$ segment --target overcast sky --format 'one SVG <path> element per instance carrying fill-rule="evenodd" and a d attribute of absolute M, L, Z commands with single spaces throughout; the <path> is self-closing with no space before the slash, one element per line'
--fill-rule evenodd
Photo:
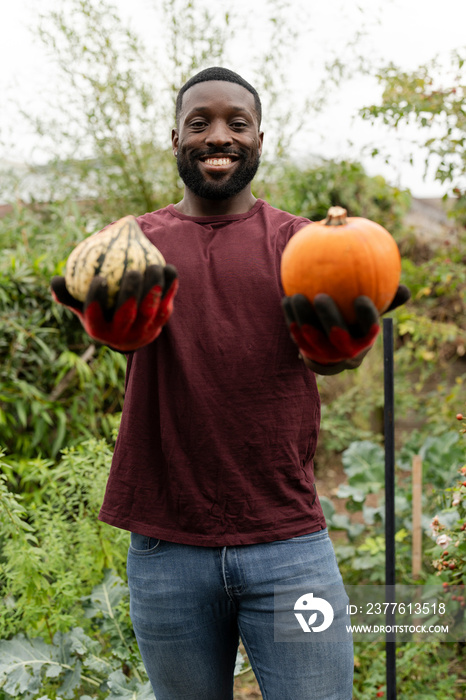
<path fill-rule="evenodd" d="M 412 69 L 436 55 L 466 45 L 466 0 L 449 0 L 446 4 L 435 0 L 349 0 L 290 0 L 299 32 L 295 50 L 289 64 L 289 82 L 298 106 L 305 87 L 309 87 L 316 76 L 316 56 L 325 54 L 330 42 L 338 51 L 338 42 L 352 35 L 364 21 L 371 29 L 360 45 L 368 59 L 377 56 L 396 63 L 406 69 Z M 23 160 L 29 157 L 35 139 L 20 124 L 12 99 L 18 99 L 40 113 L 42 96 L 53 81 L 52 65 L 43 48 L 34 38 L 34 18 L 38 8 L 42 10 L 58 5 L 62 0 L 2 0 L 2 21 L 0 28 L 0 136 L 7 137 L 12 146 L 0 156 L 15 160 Z M 378 100 L 381 92 L 375 81 L 366 78 L 353 81 L 313 125 L 309 133 L 295 147 L 301 155 L 314 154 L 332 158 L 359 157 L 365 144 L 376 141 L 388 147 L 396 156 L 395 165 L 388 169 L 382 162 L 364 159 L 364 164 L 371 174 L 381 173 L 394 184 L 410 188 L 416 196 L 441 196 L 443 189 L 431 179 L 423 183 L 420 156 L 414 169 L 402 164 L 408 152 L 407 137 L 416 138 L 418 133 L 401 134 L 395 139 L 380 129 L 372 129 L 368 123 L 352 119 L 360 106 Z M 154 36 L 153 9 L 158 0 L 116 0 L 115 4 L 137 32 L 150 41 Z M 260 44 L 264 0 L 236 0 L 230 3 L 225 0 L 216 0 L 221 8 L 242 8 Z M 230 66 L 247 76 L 248 45 L 241 45 L 242 37 L 238 37 L 238 65 Z M 306 18 L 302 13 L 306 7 Z"/>

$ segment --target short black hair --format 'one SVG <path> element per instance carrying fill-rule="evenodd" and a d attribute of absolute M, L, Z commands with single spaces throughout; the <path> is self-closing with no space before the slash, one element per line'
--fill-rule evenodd
<path fill-rule="evenodd" d="M 261 122 L 262 112 L 261 102 L 258 93 L 254 87 L 238 74 L 226 68 L 220 67 L 211 67 L 201 71 L 189 79 L 181 88 L 178 93 L 176 101 L 176 121 L 178 121 L 182 106 L 182 101 L 184 93 L 192 86 L 199 83 L 209 81 L 224 81 L 236 83 L 247 89 L 253 95 L 255 103 L 255 108 L 257 115 L 259 127 Z"/>

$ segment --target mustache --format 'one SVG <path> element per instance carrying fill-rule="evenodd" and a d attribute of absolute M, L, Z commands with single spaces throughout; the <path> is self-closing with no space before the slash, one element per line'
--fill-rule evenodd
<path fill-rule="evenodd" d="M 208 157 L 216 155 L 233 156 L 244 159 L 247 153 L 245 149 L 238 148 L 234 150 L 230 148 L 220 147 L 213 147 L 209 149 L 195 149 L 190 153 L 190 157 L 193 158 Z"/>

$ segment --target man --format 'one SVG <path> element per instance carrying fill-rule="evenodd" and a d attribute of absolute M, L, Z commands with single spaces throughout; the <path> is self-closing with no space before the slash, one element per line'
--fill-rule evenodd
<path fill-rule="evenodd" d="M 105 280 L 95 279 L 84 306 L 71 299 L 61 278 L 52 281 L 55 297 L 76 312 L 92 337 L 129 353 L 124 411 L 100 519 L 132 532 L 128 563 L 132 620 L 142 657 L 158 700 L 227 700 L 233 697 L 233 673 L 240 634 L 263 694 L 269 700 L 349 700 L 352 696 L 352 643 L 312 644 L 274 640 L 274 590 L 285 582 L 311 591 L 317 586 L 343 586 L 314 485 L 313 466 L 321 408 L 314 373 L 332 374 L 358 366 L 372 344 L 378 329 L 376 310 L 367 298 L 357 300 L 358 324 L 348 330 L 331 298 L 321 295 L 313 307 L 301 296 L 283 300 L 288 329 L 281 310 L 280 256 L 289 238 L 309 221 L 278 210 L 252 195 L 251 182 L 258 168 L 262 148 L 261 105 L 256 90 L 235 73 L 218 67 L 200 72 L 183 86 L 177 98 L 177 126 L 172 133 L 173 150 L 185 188 L 182 201 L 138 218 L 139 226 L 173 266 L 151 269 L 144 277 L 132 272 L 123 280 L 113 316 L 102 311 L 106 296 Z M 392 306 L 402 303 L 407 295 L 402 289 Z M 178 274 L 180 283 L 172 316 Z M 323 363 L 327 351 L 333 363 Z"/>

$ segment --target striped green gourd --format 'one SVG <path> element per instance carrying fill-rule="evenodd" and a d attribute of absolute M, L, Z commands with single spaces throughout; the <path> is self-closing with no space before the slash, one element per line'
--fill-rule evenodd
<path fill-rule="evenodd" d="M 165 261 L 161 253 L 147 238 L 141 230 L 134 216 L 126 216 L 111 225 L 103 231 L 86 239 L 77 245 L 68 258 L 66 265 L 65 278 L 68 291 L 74 298 L 84 302 L 92 280 L 97 275 L 105 278 L 108 285 L 108 304 L 112 304 L 119 289 L 120 283 L 124 273 L 131 270 L 135 270 L 143 273 L 148 266 L 154 264 L 165 266 Z"/>

